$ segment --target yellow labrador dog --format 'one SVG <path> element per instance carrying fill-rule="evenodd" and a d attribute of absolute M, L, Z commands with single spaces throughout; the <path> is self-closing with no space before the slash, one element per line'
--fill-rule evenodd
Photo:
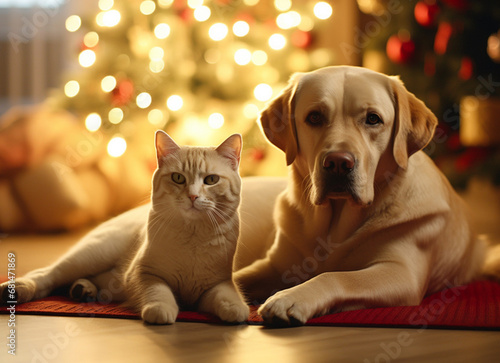
<path fill-rule="evenodd" d="M 469 227 L 464 206 L 443 175 L 422 150 L 431 139 L 438 120 L 427 107 L 404 87 L 399 79 L 357 67 L 327 67 L 313 72 L 293 75 L 287 88 L 262 112 L 261 121 L 264 133 L 273 144 L 285 152 L 290 171 L 288 186 L 277 198 L 274 217 L 275 227 L 274 240 L 264 257 L 237 271 L 236 279 L 250 301 L 265 301 L 259 311 L 266 323 L 274 325 L 300 325 L 310 318 L 330 312 L 357 308 L 408 305 L 418 305 L 425 295 L 450 286 L 469 282 L 481 273 L 486 249 L 485 244 L 477 241 Z M 243 240 L 238 252 L 244 254 L 249 245 L 265 239 L 262 235 L 253 239 L 243 230 Z"/>

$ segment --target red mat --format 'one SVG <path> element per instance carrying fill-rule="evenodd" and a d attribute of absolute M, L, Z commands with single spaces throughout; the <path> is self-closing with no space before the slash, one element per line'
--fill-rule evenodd
<path fill-rule="evenodd" d="M 500 283 L 488 281 L 479 281 L 467 285 L 444 290 L 425 298 L 419 306 L 413 307 L 401 307 L 366 309 L 331 314 L 309 320 L 306 325 L 337 326 L 350 326 L 409 327 L 419 329 L 430 327 L 443 328 L 500 330 Z M 61 296 L 52 296 L 37 301 L 15 305 L 15 314 L 119 318 L 138 319 L 137 314 L 117 304 L 78 303 Z M 222 323 L 219 319 L 211 315 L 188 311 L 179 312 L 177 321 L 211 323 Z M 256 312 L 257 307 L 252 307 L 247 324 L 262 325 L 262 320 Z M 9 313 L 6 306 L 0 306 L 0 313 Z"/>

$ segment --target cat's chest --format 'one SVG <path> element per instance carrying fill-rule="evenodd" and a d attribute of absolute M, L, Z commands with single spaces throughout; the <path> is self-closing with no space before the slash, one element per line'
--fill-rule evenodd
<path fill-rule="evenodd" d="M 205 291 L 219 283 L 231 277 L 232 261 L 234 251 L 223 246 L 201 245 L 195 246 L 187 244 L 173 244 L 169 246 L 162 246 L 152 247 L 145 251 L 143 258 L 143 263 L 147 265 L 159 276 L 165 280 L 176 296 L 180 297 L 183 302 L 187 304 L 194 304 Z"/>

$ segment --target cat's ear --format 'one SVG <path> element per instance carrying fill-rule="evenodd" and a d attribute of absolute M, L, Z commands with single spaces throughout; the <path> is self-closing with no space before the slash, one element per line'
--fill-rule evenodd
<path fill-rule="evenodd" d="M 239 165 L 241 155 L 242 147 L 242 136 L 239 134 L 233 134 L 215 149 L 220 155 L 229 159 L 231 163 L 231 165 L 234 170 L 237 170 Z"/>
<path fill-rule="evenodd" d="M 155 134 L 155 144 L 157 156 L 158 168 L 162 165 L 165 157 L 179 150 L 180 148 L 170 136 L 162 130 L 158 130 Z"/>

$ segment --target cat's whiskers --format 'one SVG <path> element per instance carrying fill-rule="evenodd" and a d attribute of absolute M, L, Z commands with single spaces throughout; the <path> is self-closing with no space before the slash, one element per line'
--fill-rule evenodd
<path fill-rule="evenodd" d="M 232 221 L 230 217 L 226 219 L 221 213 L 219 210 L 215 209 L 214 208 L 211 212 L 221 219 L 225 225 L 226 224 L 232 223 Z M 224 233 L 225 235 L 229 235 L 231 237 L 235 240 L 237 240 L 239 236 L 239 229 L 237 228 L 231 228 L 230 226 L 229 230 Z"/>
<path fill-rule="evenodd" d="M 227 244 L 225 243 L 225 239 L 224 234 L 220 226 L 220 225 L 213 214 L 216 211 L 212 210 L 207 210 L 207 214 L 211 223 L 214 228 L 216 232 L 215 239 L 216 237 L 219 243 L 219 245 L 223 246 L 226 258 L 227 259 L 228 259 Z"/>
<path fill-rule="evenodd" d="M 164 214 L 166 213 L 159 213 L 150 217 L 148 225 L 148 236 L 153 230 L 154 232 L 153 236 L 149 236 L 151 241 L 154 241 L 158 235 L 164 234 L 169 226 L 170 226 L 173 219 L 172 217 L 173 213 Z"/>

